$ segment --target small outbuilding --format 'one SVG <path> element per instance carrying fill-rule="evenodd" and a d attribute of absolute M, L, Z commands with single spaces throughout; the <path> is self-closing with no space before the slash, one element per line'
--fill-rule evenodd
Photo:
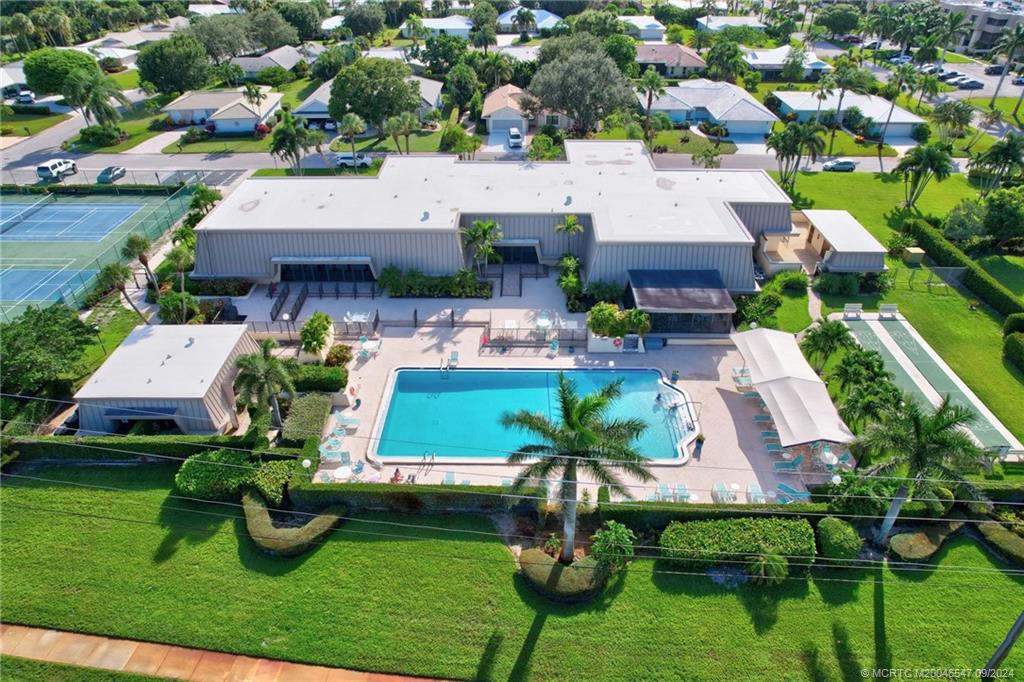
<path fill-rule="evenodd" d="M 628 278 L 624 301 L 627 307 L 635 307 L 649 314 L 651 321 L 651 332 L 663 334 L 706 333 L 728 334 L 732 328 L 732 315 L 736 310 L 735 303 L 717 270 L 632 270 L 628 270 Z"/>
<path fill-rule="evenodd" d="M 624 15 L 618 17 L 618 20 L 624 24 L 626 34 L 643 41 L 663 41 L 666 27 L 653 16 L 628 16 Z"/>
<path fill-rule="evenodd" d="M 125 431 L 137 422 L 157 422 L 169 429 L 177 429 L 186 434 L 215 434 L 230 431 L 238 427 L 233 384 L 237 372 L 235 364 L 237 357 L 258 352 L 258 346 L 245 325 L 142 325 L 135 328 L 75 395 L 78 405 L 79 429 L 86 433 L 113 433 Z"/>
<path fill-rule="evenodd" d="M 877 239 L 846 210 L 803 210 L 793 212 L 791 217 L 793 229 L 788 233 L 762 234 L 755 257 L 767 275 L 771 276 L 783 270 L 802 270 L 810 275 L 823 271 L 860 273 L 881 272 L 886 269 L 885 261 L 886 249 Z"/>

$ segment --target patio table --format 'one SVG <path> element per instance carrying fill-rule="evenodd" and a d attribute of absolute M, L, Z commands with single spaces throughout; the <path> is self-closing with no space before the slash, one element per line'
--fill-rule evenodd
<path fill-rule="evenodd" d="M 369 352 L 375 352 L 379 349 L 380 345 L 380 341 L 372 340 L 361 343 L 362 350 Z"/>
<path fill-rule="evenodd" d="M 352 470 L 350 466 L 341 466 L 334 470 L 333 475 L 336 479 L 347 481 L 352 475 Z"/>
<path fill-rule="evenodd" d="M 838 462 L 838 457 L 834 454 L 830 452 L 825 453 L 821 453 L 818 458 L 825 464 L 831 466 L 835 466 Z"/>
<path fill-rule="evenodd" d="M 369 313 L 351 313 L 345 316 L 345 321 L 349 323 L 356 323 L 361 324 L 368 323 L 370 319 Z"/>

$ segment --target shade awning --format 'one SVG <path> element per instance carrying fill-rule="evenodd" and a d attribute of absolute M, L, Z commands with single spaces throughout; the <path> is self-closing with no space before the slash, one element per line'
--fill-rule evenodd
<path fill-rule="evenodd" d="M 665 313 L 715 313 L 730 314 L 736 311 L 736 307 L 717 270 L 628 270 L 628 277 L 636 307 L 646 312 Z"/>
<path fill-rule="evenodd" d="M 760 328 L 730 335 L 747 365 L 752 386 L 760 396 L 775 423 L 781 446 L 787 447 L 818 441 L 849 443 L 855 438 L 839 415 L 824 383 L 817 375 L 803 356 L 793 335 L 774 330 Z"/>

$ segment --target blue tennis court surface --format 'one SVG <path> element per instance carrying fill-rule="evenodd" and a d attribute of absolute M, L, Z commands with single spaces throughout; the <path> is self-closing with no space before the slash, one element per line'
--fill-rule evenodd
<path fill-rule="evenodd" d="M 98 242 L 130 218 L 142 208 L 143 204 L 75 204 L 63 205 L 59 202 L 47 204 L 25 215 L 21 215 L 33 206 L 32 202 L 4 202 L 0 206 L 0 225 L 3 232 L 0 236 L 0 241 L 9 242 L 41 241 L 52 242 Z"/>
<path fill-rule="evenodd" d="M 23 302 L 47 302 L 60 300 L 62 288 L 76 289 L 96 275 L 97 270 L 84 270 L 80 271 L 71 269 L 13 268 L 8 267 L 0 271 L 0 299 Z"/>

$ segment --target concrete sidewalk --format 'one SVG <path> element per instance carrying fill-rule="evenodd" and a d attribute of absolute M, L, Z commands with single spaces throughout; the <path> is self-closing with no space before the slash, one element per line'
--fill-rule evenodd
<path fill-rule="evenodd" d="M 40 661 L 199 682 L 380 682 L 418 679 L 407 677 L 361 672 L 195 649 L 7 624 L 0 624 L 0 653 Z"/>

